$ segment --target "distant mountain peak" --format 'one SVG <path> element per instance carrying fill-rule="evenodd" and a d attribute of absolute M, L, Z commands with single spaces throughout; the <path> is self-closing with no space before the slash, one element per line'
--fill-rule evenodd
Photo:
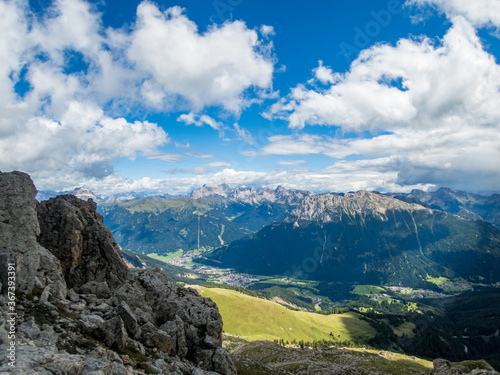
<path fill-rule="evenodd" d="M 189 196 L 190 198 L 197 199 L 205 197 L 220 196 L 232 200 L 241 201 L 249 203 L 257 203 L 266 201 L 278 203 L 297 204 L 304 198 L 313 194 L 311 192 L 298 190 L 289 190 L 280 185 L 276 189 L 249 187 L 236 187 L 232 189 L 226 184 L 222 184 L 214 187 L 203 185 L 199 190 L 193 190 Z"/>
<path fill-rule="evenodd" d="M 374 216 L 386 222 L 387 218 L 386 211 L 403 210 L 409 211 L 420 210 L 430 210 L 418 204 L 404 202 L 400 200 L 380 194 L 364 191 L 359 191 L 342 194 L 336 194 L 332 193 L 309 196 L 303 199 L 286 220 L 288 222 L 297 222 L 298 220 L 319 221 L 324 223 L 341 221 L 344 216 L 354 217 L 357 215 L 361 217 Z"/>
<path fill-rule="evenodd" d="M 70 191 L 54 192 L 56 191 L 38 191 L 36 198 L 38 201 L 42 201 L 50 199 L 55 197 L 59 195 L 73 195 L 82 200 L 86 201 L 91 198 L 94 201 L 98 201 L 101 197 L 96 196 L 92 191 L 86 188 L 78 187 Z"/>

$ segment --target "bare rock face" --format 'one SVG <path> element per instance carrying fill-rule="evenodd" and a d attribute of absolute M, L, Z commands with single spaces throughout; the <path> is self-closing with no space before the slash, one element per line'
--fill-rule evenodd
<path fill-rule="evenodd" d="M 170 284 L 162 271 L 149 269 L 136 273 L 128 269 L 109 230 L 96 210 L 96 204 L 91 200 L 85 202 L 73 196 L 60 196 L 38 204 L 35 200 L 36 190 L 28 175 L 18 172 L 0 174 L 0 249 L 3 265 L 12 261 L 16 262 L 17 282 L 16 321 L 17 325 L 15 374 L 134 374 L 153 373 L 163 374 L 236 375 L 236 370 L 228 351 L 222 348 L 222 320 L 217 307 L 210 299 L 201 297 L 196 291 Z M 5 356 L 11 344 L 7 337 L 9 314 L 1 307 L 0 312 L 0 373 L 11 372 L 13 363 Z M 6 287 L 0 295 L 0 306 L 7 306 Z M 6 285 L 7 278 L 6 269 L 0 271 L 2 285 Z"/>
<path fill-rule="evenodd" d="M 288 222 L 296 222 L 300 220 L 315 221 L 320 221 L 324 223 L 337 222 L 341 221 L 344 216 L 353 217 L 357 215 L 363 218 L 367 216 L 372 216 L 377 217 L 383 221 L 387 221 L 386 211 L 403 210 L 411 211 L 420 210 L 424 210 L 432 214 L 432 211 L 420 205 L 407 203 L 393 198 L 378 194 L 365 191 L 358 191 L 358 192 L 342 194 L 322 194 L 305 197 L 285 220 Z"/>
<path fill-rule="evenodd" d="M 203 185 L 200 189 L 192 191 L 189 198 L 198 199 L 203 197 L 220 196 L 233 200 L 251 203 L 259 203 L 267 201 L 285 204 L 297 204 L 305 197 L 313 195 L 309 192 L 300 190 L 290 190 L 280 186 L 273 190 L 269 188 L 241 187 L 232 189 L 226 184 L 221 184 L 221 185 L 214 187 Z"/>
<path fill-rule="evenodd" d="M 91 281 L 98 282 L 106 281 L 111 287 L 119 285 L 129 277 L 129 271 L 116 243 L 113 238 L 108 228 L 104 225 L 102 216 L 96 212 L 97 205 L 91 200 L 83 201 L 72 195 L 62 195 L 39 204 L 38 215 L 41 231 L 39 238 L 39 243 L 49 250 L 60 260 L 63 273 L 70 288 L 79 287 Z"/>
<path fill-rule="evenodd" d="M 40 232 L 37 216 L 36 188 L 28 175 L 20 172 L 0 173 L 0 264 L 15 263 L 16 267 L 17 289 L 23 293 L 30 294 L 35 288 L 44 289 L 49 285 L 51 294 L 61 298 L 66 297 L 66 284 L 61 272 L 60 262 L 53 254 L 37 242 L 37 236 Z M 7 285 L 7 271 L 3 266 L 0 274 L 3 294 Z"/>

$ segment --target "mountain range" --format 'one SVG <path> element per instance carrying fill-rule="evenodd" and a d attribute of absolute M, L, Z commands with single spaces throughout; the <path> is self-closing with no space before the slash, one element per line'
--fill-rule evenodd
<path fill-rule="evenodd" d="M 244 237 L 286 217 L 303 197 L 312 194 L 307 192 L 297 192 L 279 187 L 275 189 L 238 188 L 230 189 L 226 184 L 215 188 L 204 187 L 191 193 L 190 197 L 163 199 L 157 197 L 139 198 L 128 201 L 104 202 L 99 205 L 99 210 L 117 241 L 123 248 L 142 253 L 164 254 L 182 249 L 187 250 L 214 248 Z"/>
<path fill-rule="evenodd" d="M 123 201 L 127 201 L 140 198 L 150 197 L 156 199 L 169 199 L 179 197 L 167 194 L 149 194 L 142 192 L 131 192 L 119 193 L 108 195 L 96 195 L 90 190 L 82 187 L 78 187 L 72 190 L 64 191 L 41 190 L 37 192 L 36 198 L 39 202 L 61 195 L 73 195 L 85 201 L 91 199 L 98 203 L 110 203 Z"/>
<path fill-rule="evenodd" d="M 286 204 L 298 204 L 304 197 L 312 195 L 310 192 L 301 190 L 290 190 L 278 185 L 277 189 L 246 187 L 237 187 L 232 189 L 226 184 L 222 184 L 215 187 L 211 187 L 204 185 L 199 189 L 191 192 L 189 197 L 195 199 L 206 197 L 220 196 L 232 200 L 255 204 L 256 203 L 268 202 Z"/>
<path fill-rule="evenodd" d="M 139 253 L 164 255 L 178 251 L 215 250 L 199 261 L 214 265 L 233 268 L 242 272 L 267 275 L 286 274 L 328 281 L 343 281 L 372 283 L 391 282 L 403 285 L 426 285 L 426 275 L 448 277 L 483 278 L 489 281 L 497 280 L 498 231 L 492 225 L 500 226 L 500 194 L 487 197 L 445 188 L 432 192 L 415 190 L 407 194 L 386 194 L 363 192 L 340 194 L 315 194 L 305 191 L 288 190 L 280 186 L 275 189 L 261 189 L 252 187 L 232 188 L 224 184 L 214 187 L 205 186 L 191 192 L 188 197 L 175 197 L 169 194 L 146 197 L 136 193 L 99 197 L 86 189 L 76 189 L 71 193 L 85 200 L 91 198 L 98 202 L 98 210 L 121 247 Z"/>
<path fill-rule="evenodd" d="M 432 209 L 416 203 L 409 203 L 381 194 L 362 191 L 345 194 L 323 194 L 306 197 L 286 218 L 242 239 L 221 247 L 206 255 L 202 261 L 214 265 L 233 268 L 241 272 L 263 275 L 283 275 L 332 282 L 347 282 L 373 284 L 389 284 L 419 287 L 427 286 L 427 276 L 454 278 L 459 277 L 492 283 L 500 281 L 500 230 L 487 222 L 469 220 L 441 210 Z"/>

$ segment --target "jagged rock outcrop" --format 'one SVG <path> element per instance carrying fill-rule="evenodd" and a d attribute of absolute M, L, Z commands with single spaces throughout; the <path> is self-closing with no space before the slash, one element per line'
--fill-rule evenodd
<path fill-rule="evenodd" d="M 40 232 L 35 200 L 36 188 L 28 175 L 20 172 L 6 173 L 0 173 L 0 260 L 3 268 L 7 263 L 12 262 L 16 264 L 17 287 L 18 291 L 29 294 L 36 288 L 41 290 L 50 285 L 51 293 L 63 299 L 66 294 L 66 284 L 62 276 L 60 262 L 54 255 L 37 242 L 37 236 Z M 5 293 L 6 279 L 7 275 L 5 267 L 0 273 L 2 288 L 2 293 Z"/>
<path fill-rule="evenodd" d="M 72 196 L 63 196 L 38 204 L 35 200 L 36 191 L 28 175 L 17 172 L 0 174 L 0 243 L 5 259 L 15 259 L 17 271 L 16 317 L 17 327 L 14 367 L 7 355 L 10 344 L 6 293 L 0 294 L 0 373 L 39 374 L 138 374 L 142 373 L 212 375 L 234 375 L 236 371 L 230 355 L 221 347 L 222 321 L 216 305 L 209 299 L 201 297 L 196 291 L 169 284 L 165 275 L 158 270 L 147 269 L 137 273 L 128 270 L 109 231 L 102 223 L 102 217 L 95 212 L 96 206 L 91 200 L 84 202 Z M 4 281 L 6 269 L 1 269 L 1 274 Z"/>
<path fill-rule="evenodd" d="M 490 367 L 487 363 L 484 363 L 484 366 L 490 369 L 475 369 L 471 371 L 464 365 L 460 365 L 452 366 L 452 363 L 450 361 L 443 359 L 437 359 L 433 361 L 433 368 L 432 375 L 495 375 L 498 373 Z"/>
<path fill-rule="evenodd" d="M 467 363 L 468 367 L 460 364 L 452 364 L 448 361 L 443 359 L 436 359 L 433 364 L 433 370 L 415 361 L 411 357 L 383 351 L 377 353 L 360 350 L 355 351 L 324 346 L 314 350 L 309 348 L 283 347 L 268 341 L 256 341 L 247 343 L 235 338 L 227 338 L 230 342 L 231 350 L 240 368 L 249 374 L 270 375 L 371 375 L 397 374 L 430 375 L 495 375 L 499 374 L 485 361 L 471 361 Z"/>
<path fill-rule="evenodd" d="M 72 195 L 63 195 L 41 202 L 38 206 L 38 218 L 41 230 L 38 240 L 40 244 L 52 252 L 61 262 L 61 266 L 69 288 L 79 287 L 91 281 L 99 282 L 106 281 L 113 287 L 121 284 L 131 275 L 119 251 L 119 247 L 114 240 L 108 228 L 104 225 L 102 216 L 96 212 L 97 206 L 92 200 L 84 201 Z"/>

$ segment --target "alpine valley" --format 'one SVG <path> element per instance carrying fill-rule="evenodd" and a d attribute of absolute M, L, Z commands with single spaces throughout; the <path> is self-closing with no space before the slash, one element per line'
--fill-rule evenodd
<path fill-rule="evenodd" d="M 285 362 L 308 363 L 312 360 L 286 350 L 323 346 L 370 348 L 376 352 L 415 356 L 430 360 L 441 357 L 451 361 L 460 361 L 471 370 L 477 366 L 486 371 L 490 365 L 500 369 L 500 195 L 484 196 L 443 188 L 433 192 L 415 190 L 407 194 L 386 194 L 366 191 L 316 194 L 279 187 L 275 189 L 220 185 L 215 187 L 204 186 L 185 197 L 166 195 L 145 196 L 133 193 L 116 196 L 97 196 L 85 189 L 77 189 L 69 194 L 95 199 L 106 224 L 110 229 L 130 267 L 141 268 L 160 267 L 171 281 L 196 288 L 201 295 L 210 297 L 216 302 L 224 322 L 227 346 L 235 356 L 236 366 L 240 374 L 272 374 L 286 369 L 278 361 L 264 362 L 264 357 L 254 358 L 255 353 L 272 351 Z M 243 340 L 275 340 L 275 347 L 247 347 Z M 383 373 L 421 373 L 406 369 Z M 39 192 L 39 200 L 57 193 Z M 489 366 L 478 365 L 478 360 L 488 360 Z"/>

